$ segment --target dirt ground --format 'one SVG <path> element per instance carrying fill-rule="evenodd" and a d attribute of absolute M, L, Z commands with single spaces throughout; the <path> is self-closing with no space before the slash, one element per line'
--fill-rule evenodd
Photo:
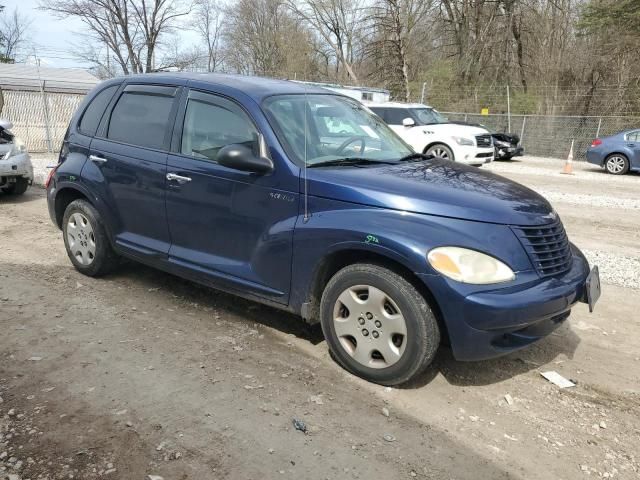
<path fill-rule="evenodd" d="M 570 320 L 551 336 L 528 349 L 490 362 L 464 363 L 454 361 L 446 348 L 442 348 L 433 367 L 416 384 L 397 390 L 369 384 L 344 372 L 330 359 L 319 329 L 305 327 L 296 317 L 224 294 L 130 263 L 108 278 L 94 280 L 77 274 L 66 257 L 60 232 L 49 222 L 43 190 L 32 188 L 22 199 L 0 197 L 0 479 L 144 479 L 156 475 L 168 479 L 405 479 L 521 479 L 640 478 L 640 291 L 630 287 L 640 256 L 640 210 L 634 206 L 640 197 L 640 175 L 616 179 L 582 165 L 574 177 L 558 175 L 560 163 L 524 162 L 490 166 L 522 183 L 550 193 L 573 241 L 603 261 L 603 295 L 592 315 L 584 304 L 576 305 Z M 552 369 L 577 382 L 577 387 L 561 390 L 539 375 Z M 620 206 L 594 201 L 606 197 L 629 199 Z M 293 428 L 293 418 L 306 422 L 306 434 Z"/>

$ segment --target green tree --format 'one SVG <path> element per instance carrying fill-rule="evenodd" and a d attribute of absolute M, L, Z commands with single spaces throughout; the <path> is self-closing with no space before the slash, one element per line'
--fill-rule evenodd
<path fill-rule="evenodd" d="M 610 28 L 616 28 L 619 33 L 631 35 L 640 35 L 640 0 L 591 0 L 583 9 L 579 25 L 582 30 L 588 33 L 598 33 Z"/>

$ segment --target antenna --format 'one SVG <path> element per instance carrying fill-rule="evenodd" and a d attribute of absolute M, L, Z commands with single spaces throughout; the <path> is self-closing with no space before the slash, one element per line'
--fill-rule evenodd
<path fill-rule="evenodd" d="M 307 152 L 308 130 L 307 108 L 308 104 L 307 90 L 307 86 L 304 84 L 304 103 L 303 107 L 304 125 L 304 165 L 303 169 L 304 195 L 304 211 L 303 222 L 307 223 L 310 217 L 308 209 L 308 189 L 307 166 L 307 159 L 308 155 Z"/>

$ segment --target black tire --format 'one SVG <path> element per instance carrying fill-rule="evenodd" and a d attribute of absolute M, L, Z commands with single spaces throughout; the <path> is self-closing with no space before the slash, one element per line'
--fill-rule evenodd
<path fill-rule="evenodd" d="M 438 158 L 443 158 L 448 160 L 455 161 L 454 155 L 451 149 L 447 145 L 440 143 L 429 146 L 424 153 L 428 155 L 433 155 Z M 441 153 L 444 152 L 444 155 Z"/>
<path fill-rule="evenodd" d="M 98 212 L 90 203 L 83 199 L 79 199 L 70 203 L 67 207 L 64 213 L 62 227 L 65 246 L 69 257 L 76 270 L 85 275 L 92 277 L 98 277 L 106 274 L 112 271 L 119 263 L 117 254 L 113 250 L 111 244 L 101 220 Z M 95 251 L 91 263 L 87 264 L 82 264 L 71 250 L 68 237 L 69 221 L 76 212 L 80 214 L 86 218 L 91 227 L 93 236 L 92 238 L 95 245 Z"/>
<path fill-rule="evenodd" d="M 615 175 L 623 175 L 628 173 L 630 167 L 630 163 L 628 159 L 625 155 L 616 153 L 610 155 L 605 159 L 604 166 L 607 173 Z"/>
<path fill-rule="evenodd" d="M 28 188 L 29 184 L 29 179 L 22 177 L 17 178 L 15 183 L 12 183 L 5 187 L 4 187 L 3 191 L 8 194 L 13 195 L 21 195 L 25 193 Z"/>
<path fill-rule="evenodd" d="M 323 293 L 320 308 L 320 319 L 324 335 L 334 359 L 346 370 L 369 381 L 383 385 L 392 386 L 407 383 L 423 372 L 433 360 L 440 343 L 440 331 L 435 317 L 428 303 L 412 284 L 391 270 L 374 264 L 354 264 L 337 272 L 328 283 Z M 334 309 L 340 296 L 345 290 L 358 285 L 372 286 L 380 290 L 394 301 L 404 318 L 406 329 L 404 350 L 397 362 L 382 368 L 375 368 L 367 366 L 354 359 L 341 342 L 336 332 L 334 321 Z M 365 346 L 368 350 L 373 347 Z"/>

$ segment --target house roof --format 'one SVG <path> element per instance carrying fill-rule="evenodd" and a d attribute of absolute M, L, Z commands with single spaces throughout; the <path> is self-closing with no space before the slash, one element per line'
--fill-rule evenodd
<path fill-rule="evenodd" d="M 41 85 L 47 91 L 69 91 L 86 92 L 95 86 L 100 80 L 89 72 L 85 70 L 77 68 L 56 68 L 26 64 L 0 64 L 0 87 L 8 89 L 21 90 L 39 90 Z"/>

